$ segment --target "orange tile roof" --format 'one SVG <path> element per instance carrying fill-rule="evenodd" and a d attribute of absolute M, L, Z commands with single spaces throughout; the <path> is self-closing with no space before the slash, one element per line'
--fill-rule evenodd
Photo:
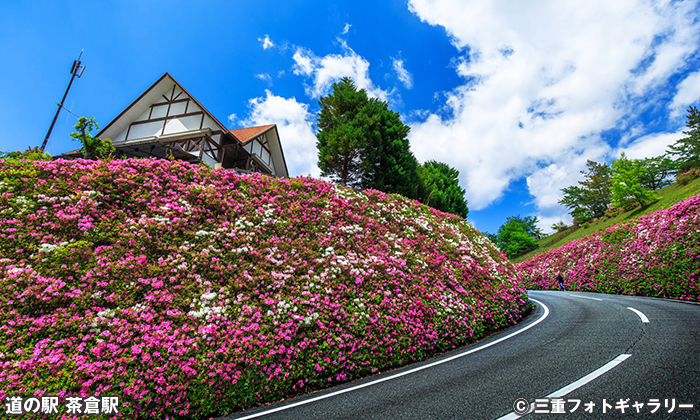
<path fill-rule="evenodd" d="M 264 133 L 269 130 L 275 126 L 273 123 L 272 125 L 268 125 L 253 127 L 236 129 L 228 130 L 243 143 L 245 143 L 254 138 Z"/>
<path fill-rule="evenodd" d="M 63 153 L 55 157 L 57 158 L 63 156 L 78 155 L 82 156 L 82 152 L 81 154 L 82 148 L 81 148 L 79 149 L 78 149 Z"/>

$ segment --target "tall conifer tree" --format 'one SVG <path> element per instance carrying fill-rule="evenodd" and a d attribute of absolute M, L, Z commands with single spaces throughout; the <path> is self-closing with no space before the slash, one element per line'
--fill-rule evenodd
<path fill-rule="evenodd" d="M 421 191 L 420 180 L 418 174 L 418 163 L 411 151 L 407 135 L 410 128 L 401 122 L 399 114 L 389 109 L 387 102 L 372 98 L 368 98 L 366 90 L 357 88 L 351 79 L 346 77 L 333 85 L 333 91 L 319 100 L 321 108 L 318 118 L 319 131 L 317 137 L 319 164 L 322 174 L 341 184 L 357 188 L 373 188 L 389 193 L 398 193 L 410 198 L 419 198 Z"/>
<path fill-rule="evenodd" d="M 689 130 L 683 132 L 687 137 L 677 140 L 674 144 L 669 147 L 669 154 L 678 156 L 679 167 L 681 172 L 700 167 L 700 112 L 696 106 L 691 105 L 688 109 L 686 126 Z"/>
<path fill-rule="evenodd" d="M 468 213 L 467 201 L 464 196 L 466 191 L 459 186 L 458 180 L 459 176 L 459 171 L 444 163 L 430 160 L 419 167 L 419 173 L 423 184 L 424 192 L 421 201 L 426 204 L 440 210 L 454 214 L 466 218 Z"/>

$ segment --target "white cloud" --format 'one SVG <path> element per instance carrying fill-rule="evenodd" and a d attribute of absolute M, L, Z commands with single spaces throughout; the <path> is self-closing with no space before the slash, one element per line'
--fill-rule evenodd
<path fill-rule="evenodd" d="M 566 208 L 557 203 L 563 196 L 562 189 L 571 185 L 575 185 L 584 178 L 580 171 L 586 169 L 586 162 L 590 160 L 601 162 L 610 152 L 610 148 L 605 144 L 598 142 L 598 146 L 589 148 L 581 153 L 565 153 L 554 163 L 535 169 L 526 179 L 529 191 L 534 196 L 534 203 L 539 211 L 540 227 L 545 232 L 549 231 L 552 224 L 559 221 L 570 223 L 571 219 Z"/>
<path fill-rule="evenodd" d="M 642 74 L 631 80 L 636 94 L 643 94 L 646 88 L 657 86 L 665 83 L 671 75 L 678 71 L 679 64 L 687 60 L 691 55 L 697 51 L 700 34 L 700 27 L 697 23 L 693 24 L 693 18 L 697 19 L 698 1 L 692 1 L 678 2 L 669 4 L 665 1 L 651 2 L 652 9 L 647 10 L 648 15 L 654 13 L 653 17 L 665 27 L 653 35 L 659 39 L 652 41 L 646 52 L 651 62 Z"/>
<path fill-rule="evenodd" d="M 686 114 L 687 107 L 692 104 L 696 104 L 700 99 L 700 70 L 687 76 L 677 87 L 677 92 L 670 106 L 673 116 L 685 116 Z"/>
<path fill-rule="evenodd" d="M 640 159 L 653 157 L 662 155 L 668 150 L 668 146 L 675 143 L 678 139 L 686 137 L 680 129 L 678 132 L 670 133 L 655 133 L 638 138 L 624 147 L 617 148 L 613 154 L 613 158 L 618 158 L 623 151 L 628 159 Z"/>
<path fill-rule="evenodd" d="M 404 60 L 400 59 L 396 59 L 392 58 L 392 66 L 398 77 L 401 82 L 406 88 L 411 89 L 413 85 L 413 78 L 410 72 L 407 71 L 404 66 Z"/>
<path fill-rule="evenodd" d="M 549 235 L 555 233 L 555 230 L 552 229 L 552 225 L 561 223 L 562 222 L 569 226 L 572 224 L 573 218 L 568 214 L 563 213 L 559 215 L 549 216 L 537 215 L 538 219 L 537 225 L 542 231 L 545 235 Z"/>
<path fill-rule="evenodd" d="M 456 72 L 465 79 L 463 84 L 448 93 L 444 116 L 433 114 L 412 126 L 410 135 L 412 150 L 420 160 L 434 159 L 447 162 L 459 170 L 472 210 L 483 209 L 501 197 L 511 181 L 525 177 L 542 219 L 550 220 L 566 210 L 556 203 L 560 188 L 574 184 L 587 159 L 602 161 L 610 158 L 613 150 L 600 136 L 603 131 L 618 127 L 641 98 L 665 83 L 699 47 L 699 21 L 693 21 L 698 1 L 683 2 L 620 0 L 615 1 L 601 0 L 574 3 L 552 0 L 530 2 L 459 0 L 410 0 L 409 9 L 428 24 L 443 26 L 462 55 L 457 61 Z M 663 141 L 638 140 L 628 146 L 656 150 Z"/>
<path fill-rule="evenodd" d="M 554 208 L 558 207 L 558 202 L 562 197 L 561 189 L 577 183 L 579 177 L 577 172 L 573 171 L 569 168 L 556 164 L 552 164 L 541 169 L 535 171 L 525 179 L 529 189 L 537 200 L 536 204 L 538 208 Z"/>
<path fill-rule="evenodd" d="M 299 75 L 307 76 L 311 76 L 314 71 L 314 66 L 315 68 L 313 61 L 317 59 L 314 54 L 309 50 L 305 50 L 302 48 L 297 48 L 293 56 L 293 59 L 295 63 L 293 70 L 294 74 Z"/>
<path fill-rule="evenodd" d="M 300 175 L 310 175 L 317 178 L 321 175 L 317 163 L 316 137 L 313 131 L 314 115 L 309 112 L 307 104 L 298 102 L 295 98 L 285 98 L 277 96 L 266 90 L 264 97 L 259 97 L 249 100 L 250 111 L 247 118 L 239 122 L 244 126 L 256 126 L 276 123 L 282 145 L 290 177 Z"/>
<path fill-rule="evenodd" d="M 311 50 L 299 47 L 293 55 L 294 65 L 293 70 L 294 74 L 313 79 L 311 85 L 306 85 L 306 93 L 313 98 L 317 98 L 328 93 L 334 83 L 345 77 L 352 78 L 358 88 L 365 89 L 369 96 L 385 100 L 389 97 L 389 93 L 374 85 L 369 76 L 369 62 L 357 54 L 343 41 L 339 39 L 344 50 L 343 54 L 331 54 L 321 57 L 316 56 Z"/>
<path fill-rule="evenodd" d="M 348 23 L 346 23 L 341 33 L 343 35 L 348 34 L 349 31 L 352 25 Z"/>
<path fill-rule="evenodd" d="M 228 122 L 230 127 L 231 127 L 235 126 L 238 120 L 237 114 L 233 113 L 228 116 Z"/>
<path fill-rule="evenodd" d="M 275 45 L 271 40 L 268 34 L 267 34 L 262 38 L 258 38 L 258 41 L 262 43 L 262 46 L 264 50 L 266 50 L 275 46 Z"/>
<path fill-rule="evenodd" d="M 266 73 L 261 73 L 263 74 L 255 74 L 255 77 L 263 81 L 270 83 L 272 82 L 271 76 L 270 75 Z"/>

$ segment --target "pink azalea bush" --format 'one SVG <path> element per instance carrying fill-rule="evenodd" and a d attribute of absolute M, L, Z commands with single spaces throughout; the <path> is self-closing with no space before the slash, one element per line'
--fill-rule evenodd
<path fill-rule="evenodd" d="M 409 363 L 474 341 L 498 329 L 514 324 L 532 309 L 512 265 L 483 236 L 462 219 L 398 196 L 371 191 L 361 193 L 309 178 L 281 179 L 216 170 L 168 160 L 117 160 L 106 162 L 56 160 L 48 162 L 0 161 L 0 403 L 8 396 L 119 396 L 121 404 L 119 418 L 202 418 L 221 415 Z"/>
<path fill-rule="evenodd" d="M 695 301 L 700 300 L 700 195 L 696 195 L 671 207 L 575 240 L 560 247 L 535 256 L 517 265 L 517 270 L 527 288 L 534 289 L 559 289 L 555 277 L 562 273 L 567 290 L 572 290 L 681 299 Z"/>

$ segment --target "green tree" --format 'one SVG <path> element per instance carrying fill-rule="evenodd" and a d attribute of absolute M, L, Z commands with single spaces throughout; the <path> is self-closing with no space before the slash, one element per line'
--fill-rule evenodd
<path fill-rule="evenodd" d="M 558 201 L 569 209 L 569 212 L 574 219 L 574 224 L 586 222 L 594 217 L 592 211 L 585 207 L 587 191 L 578 186 L 570 186 L 561 190 L 564 194 L 562 199 Z"/>
<path fill-rule="evenodd" d="M 423 190 L 421 195 L 420 201 L 434 208 L 466 218 L 468 213 L 467 201 L 464 196 L 465 190 L 459 186 L 459 171 L 444 163 L 431 160 L 426 162 L 419 167 L 419 175 Z"/>
<path fill-rule="evenodd" d="M 686 126 L 689 130 L 682 132 L 688 136 L 678 140 L 672 145 L 669 148 L 668 154 L 677 156 L 677 162 L 679 166 L 679 171 L 684 172 L 694 168 L 700 167 L 700 112 L 696 106 L 692 105 L 686 110 L 688 111 Z"/>
<path fill-rule="evenodd" d="M 519 216 L 508 218 L 507 220 L 511 219 L 516 221 L 522 225 L 527 233 L 534 238 L 538 240 L 544 236 L 542 231 L 537 225 L 539 222 L 539 218 L 535 216 L 527 216 L 522 218 L 518 215 Z"/>
<path fill-rule="evenodd" d="M 410 198 L 419 198 L 421 189 L 418 171 L 419 164 L 410 149 L 410 144 L 407 136 L 410 128 L 401 121 L 399 114 L 389 109 L 387 102 L 371 97 L 363 110 L 361 121 L 365 120 L 363 136 L 366 142 L 363 151 L 363 158 L 365 171 L 363 188 L 372 188 L 389 193 L 397 193 Z"/>
<path fill-rule="evenodd" d="M 651 190 L 657 190 L 667 186 L 673 183 L 673 175 L 677 172 L 678 166 L 677 162 L 666 156 L 656 156 L 658 157 L 648 158 L 642 160 L 642 166 L 645 170 L 640 176 L 640 180 L 642 187 Z"/>
<path fill-rule="evenodd" d="M 584 222 L 596 217 L 602 217 L 607 209 L 611 202 L 611 176 L 610 167 L 606 164 L 588 160 L 586 165 L 589 170 L 580 172 L 584 175 L 584 180 L 578 182 L 579 186 L 571 186 L 560 190 L 565 194 L 559 202 L 565 206 L 570 210 L 570 214 L 575 217 L 577 222 Z"/>
<path fill-rule="evenodd" d="M 99 128 L 93 117 L 89 118 L 83 117 L 79 117 L 78 122 L 74 127 L 77 131 L 69 135 L 74 139 L 80 141 L 83 146 L 81 149 L 84 159 L 93 159 L 102 157 L 107 155 L 115 150 L 110 139 L 101 139 L 91 135 L 91 131 L 99 129 Z"/>
<path fill-rule="evenodd" d="M 19 151 L 7 152 L 0 152 L 0 158 L 5 159 L 19 159 L 36 161 L 38 160 L 43 161 L 47 161 L 53 159 L 48 153 L 40 151 L 40 147 L 36 146 L 27 148 L 24 152 Z"/>
<path fill-rule="evenodd" d="M 418 198 L 421 192 L 420 181 L 418 174 L 418 163 L 411 151 L 407 136 L 410 128 L 401 122 L 399 114 L 389 109 L 387 102 L 372 98 L 368 98 L 365 89 L 358 90 L 352 80 L 346 77 L 334 84 L 332 93 L 318 101 L 321 108 L 318 118 L 317 146 L 319 153 L 319 164 L 322 174 L 343 185 L 359 188 L 373 188 L 389 193 L 397 193 L 412 198 Z"/>
<path fill-rule="evenodd" d="M 317 144 L 319 164 L 321 175 L 330 177 L 333 181 L 345 186 L 356 187 L 361 187 L 364 181 L 366 169 L 363 164 L 363 152 L 364 144 L 362 124 L 366 124 L 366 116 L 361 114 L 363 108 L 369 101 L 365 89 L 358 90 L 350 78 L 343 78 L 341 82 L 333 84 L 333 93 L 321 98 L 319 104 L 321 108 L 317 119 L 319 130 L 317 134 Z"/>
<path fill-rule="evenodd" d="M 561 232 L 570 228 L 569 227 L 566 223 L 565 224 L 562 220 L 551 225 L 551 229 L 555 231 L 556 232 Z"/>
<path fill-rule="evenodd" d="M 629 208 L 636 203 L 643 207 L 657 198 L 652 191 L 642 186 L 642 179 L 645 175 L 647 171 L 642 160 L 628 160 L 623 152 L 620 158 L 612 162 L 611 166 L 612 174 L 612 185 L 611 189 L 612 195 L 612 202 L 617 207 Z"/>
<path fill-rule="evenodd" d="M 582 207 L 577 207 L 569 213 L 573 218 L 574 225 L 579 225 L 577 224 L 585 223 L 593 219 L 594 215 L 589 209 Z"/>
<path fill-rule="evenodd" d="M 512 216 L 507 218 L 505 223 L 500 226 L 498 232 L 494 235 L 487 235 L 498 248 L 505 253 L 508 258 L 514 258 L 524 254 L 538 247 L 537 239 L 542 237 L 542 231 L 535 225 L 538 221 L 538 217 L 528 217 L 522 218 L 519 216 Z"/>

